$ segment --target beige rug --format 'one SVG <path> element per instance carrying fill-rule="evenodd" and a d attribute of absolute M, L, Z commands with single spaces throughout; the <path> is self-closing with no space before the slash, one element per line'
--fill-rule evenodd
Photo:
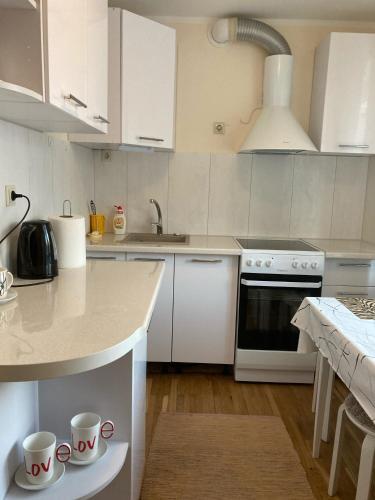
<path fill-rule="evenodd" d="M 292 443 L 281 419 L 277 417 L 267 416 L 247 416 L 211 414 L 160 413 L 147 462 L 141 500 L 251 500 L 255 499 L 268 500 L 310 500 L 314 499 L 311 489 Z"/>

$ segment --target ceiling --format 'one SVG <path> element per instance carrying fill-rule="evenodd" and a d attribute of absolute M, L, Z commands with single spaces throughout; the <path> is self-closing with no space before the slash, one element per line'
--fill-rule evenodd
<path fill-rule="evenodd" d="M 361 21 L 375 21 L 375 0 L 369 0 L 109 0 L 109 5 L 123 8 L 145 16 L 172 16 L 195 17 L 221 17 L 229 15 L 245 15 L 257 18 L 290 19 L 342 20 Z"/>

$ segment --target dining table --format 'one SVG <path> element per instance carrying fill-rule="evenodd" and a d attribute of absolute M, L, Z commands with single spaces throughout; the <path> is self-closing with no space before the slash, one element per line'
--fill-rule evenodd
<path fill-rule="evenodd" d="M 315 413 L 314 433 L 312 454 L 315 458 L 319 457 L 320 445 L 324 433 L 327 441 L 328 425 L 332 388 L 335 374 L 340 378 L 372 421 L 375 423 L 375 299 L 360 297 L 344 297 L 336 298 L 326 297 L 308 297 L 304 299 L 291 321 L 304 335 L 308 335 L 315 345 L 318 352 L 314 401 L 313 406 Z"/>

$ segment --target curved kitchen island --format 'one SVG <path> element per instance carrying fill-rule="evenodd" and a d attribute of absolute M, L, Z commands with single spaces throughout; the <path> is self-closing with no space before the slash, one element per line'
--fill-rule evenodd
<path fill-rule="evenodd" d="M 131 262 L 127 263 L 90 261 L 86 268 L 62 270 L 54 282 L 34 287 L 19 288 L 17 300 L 0 306 L 0 498 L 13 499 L 31 498 L 35 499 L 54 498 L 60 500 L 93 497 L 111 499 L 138 499 L 140 490 L 144 465 L 145 433 L 147 331 L 163 274 L 164 264 L 153 262 Z M 18 488 L 13 482 L 13 475 L 22 458 L 22 440 L 30 433 L 40 430 L 48 430 L 55 433 L 59 439 L 69 439 L 71 417 L 83 411 L 92 411 L 115 422 L 115 436 L 108 444 L 108 452 L 96 463 L 82 468 L 67 463 L 65 475 L 61 481 L 51 488 L 31 493 Z"/>

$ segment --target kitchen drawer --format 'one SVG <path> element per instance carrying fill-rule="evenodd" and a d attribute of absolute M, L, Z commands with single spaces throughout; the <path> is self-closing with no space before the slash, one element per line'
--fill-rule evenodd
<path fill-rule="evenodd" d="M 326 259 L 325 266 L 324 279 L 323 281 L 324 285 L 337 285 L 370 286 L 375 286 L 375 260 L 357 259 Z"/>
<path fill-rule="evenodd" d="M 355 297 L 375 297 L 375 287 L 348 286 L 326 285 L 322 287 L 322 297 L 337 297 L 341 296 L 348 297 L 352 296 Z"/>
<path fill-rule="evenodd" d="M 113 260 L 121 261 L 125 261 L 126 259 L 126 253 L 118 252 L 111 252 L 103 251 L 105 252 L 95 251 L 88 251 L 86 256 L 87 260 L 98 260 L 115 261 Z"/>

